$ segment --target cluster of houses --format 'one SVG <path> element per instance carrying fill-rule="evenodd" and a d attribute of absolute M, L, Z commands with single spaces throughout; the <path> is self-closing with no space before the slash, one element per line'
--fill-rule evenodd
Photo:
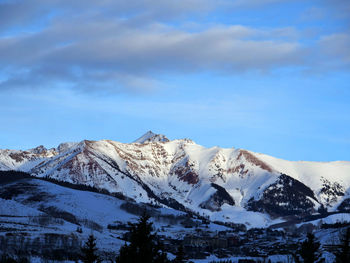
<path fill-rule="evenodd" d="M 288 243 L 286 240 L 286 234 L 282 231 L 266 229 L 252 229 L 245 232 L 236 232 L 232 230 L 214 232 L 200 228 L 197 228 L 193 231 L 186 234 L 183 239 L 172 239 L 164 235 L 160 235 L 166 250 L 175 253 L 178 246 L 182 246 L 186 255 L 191 258 L 202 259 L 214 254 L 219 258 L 224 258 L 232 256 L 241 255 L 264 258 L 268 255 L 277 254 L 290 254 L 291 251 L 295 251 L 297 245 L 292 242 Z"/>
<path fill-rule="evenodd" d="M 181 238 L 169 235 L 172 225 L 163 226 L 159 229 L 157 234 L 164 245 L 165 250 L 174 254 L 177 252 L 178 247 L 182 246 L 187 257 L 195 259 L 204 259 L 213 254 L 219 258 L 224 258 L 242 255 L 266 259 L 270 255 L 282 254 L 289 255 L 297 249 L 298 244 L 296 241 L 300 236 L 296 233 L 294 233 L 270 229 L 260 229 L 256 228 L 243 231 L 238 230 L 235 228 L 228 228 L 224 231 L 213 231 L 209 228 L 195 220 L 184 220 L 182 224 L 186 230 Z M 115 230 L 120 230 L 124 232 L 123 239 L 128 240 L 128 230 L 130 226 L 121 223 L 113 225 L 110 225 L 109 228 Z"/>

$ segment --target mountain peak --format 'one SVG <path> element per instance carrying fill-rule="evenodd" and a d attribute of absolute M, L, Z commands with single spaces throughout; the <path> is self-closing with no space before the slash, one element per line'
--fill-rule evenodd
<path fill-rule="evenodd" d="M 65 142 L 60 144 L 59 144 L 57 148 L 58 152 L 61 153 L 62 153 L 68 150 L 77 145 L 79 144 L 75 142 Z"/>
<path fill-rule="evenodd" d="M 158 142 L 169 142 L 170 140 L 164 135 L 160 134 L 156 134 L 151 131 L 149 131 L 142 135 L 141 137 L 134 141 L 134 143 L 145 144 L 143 143 Z"/>
<path fill-rule="evenodd" d="M 47 149 L 42 145 L 39 146 L 35 148 L 29 149 L 28 151 L 33 153 L 36 154 L 41 154 L 47 151 Z"/>

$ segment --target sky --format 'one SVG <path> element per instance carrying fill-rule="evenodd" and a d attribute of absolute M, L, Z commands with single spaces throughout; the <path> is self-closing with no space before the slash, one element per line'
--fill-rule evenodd
<path fill-rule="evenodd" d="M 190 138 L 197 143 L 209 147 L 242 148 L 290 160 L 329 161 L 350 160 L 350 1 L 346 0 L 154 0 L 74 0 L 0 0 L 0 149 L 27 149 L 42 145 L 55 148 L 60 142 L 108 139 L 127 143 L 133 141 L 149 130 L 166 135 L 170 139 Z"/>

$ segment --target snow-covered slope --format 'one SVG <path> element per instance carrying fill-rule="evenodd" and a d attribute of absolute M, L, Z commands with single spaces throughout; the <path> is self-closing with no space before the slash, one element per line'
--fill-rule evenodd
<path fill-rule="evenodd" d="M 112 196 L 88 191 L 83 191 L 69 188 L 34 178 L 24 178 L 6 182 L 0 180 L 0 252 L 4 252 L 1 248 L 4 248 L 4 236 L 9 244 L 13 244 L 5 250 L 8 254 L 25 245 L 28 250 L 33 250 L 39 256 L 46 251 L 48 245 L 51 252 L 55 249 L 67 249 L 70 253 L 75 252 L 80 253 L 81 241 L 85 242 L 92 232 L 96 238 L 100 252 L 116 254 L 125 241 L 121 239 L 124 233 L 127 232 L 128 222 L 136 222 L 139 216 L 145 209 L 150 216 L 154 226 L 158 233 L 171 237 L 176 235 L 180 238 L 194 230 L 185 228 L 181 223 L 188 217 L 185 213 L 171 209 L 146 206 L 127 200 L 122 200 Z M 225 230 L 227 227 L 211 224 L 212 231 Z M 161 230 L 172 222 L 166 232 Z"/>
<path fill-rule="evenodd" d="M 297 161 L 293 162 L 275 158 L 264 154 L 255 154 L 258 158 L 267 163 L 274 169 L 286 174 L 303 183 L 313 189 L 319 201 L 323 203 L 326 206 L 331 207 L 336 205 L 342 200 L 349 195 L 350 183 L 350 161 L 320 162 Z"/>
<path fill-rule="evenodd" d="M 254 211 L 255 221 L 262 226 L 272 223 L 270 216 L 277 217 L 288 215 L 313 214 L 322 205 L 330 210 L 335 210 L 342 201 L 349 198 L 348 189 L 350 185 L 350 162 L 333 162 L 327 163 L 305 162 L 292 162 L 240 149 L 225 149 L 217 147 L 206 148 L 186 139 L 169 141 L 165 136 L 148 132 L 133 143 L 128 144 L 107 140 L 60 144 L 58 149 L 31 151 L 0 150 L 0 170 L 16 169 L 29 172 L 38 177 L 47 177 L 69 182 L 88 185 L 106 189 L 111 192 L 119 192 L 138 201 L 145 202 L 158 202 L 179 209 L 187 209 L 209 216 L 215 220 L 246 223 L 247 219 L 241 216 L 243 212 Z"/>

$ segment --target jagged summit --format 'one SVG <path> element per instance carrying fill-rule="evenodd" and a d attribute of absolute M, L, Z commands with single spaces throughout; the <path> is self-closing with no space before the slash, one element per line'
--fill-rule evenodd
<path fill-rule="evenodd" d="M 28 151 L 33 153 L 36 154 L 41 154 L 47 151 L 47 149 L 42 145 L 39 146 L 28 150 Z"/>
<path fill-rule="evenodd" d="M 57 150 L 60 153 L 64 152 L 73 147 L 77 145 L 79 143 L 73 142 L 64 142 L 66 143 L 62 143 L 58 145 Z"/>
<path fill-rule="evenodd" d="M 151 131 L 149 131 L 147 132 L 139 138 L 132 143 L 137 143 L 142 144 L 152 142 L 169 142 L 170 140 L 164 135 L 160 134 L 156 134 Z"/>

